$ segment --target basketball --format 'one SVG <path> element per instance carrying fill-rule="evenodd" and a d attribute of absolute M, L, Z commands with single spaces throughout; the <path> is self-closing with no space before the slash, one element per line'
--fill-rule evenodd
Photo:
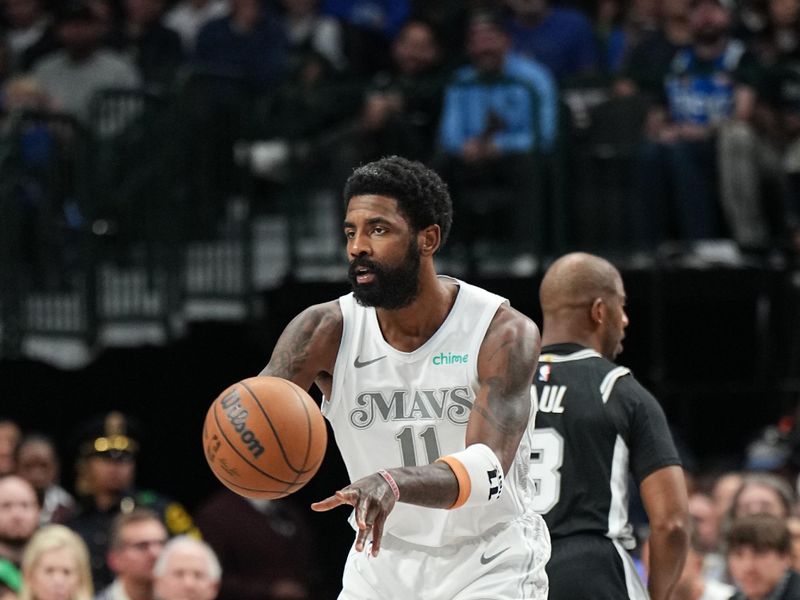
<path fill-rule="evenodd" d="M 323 459 L 327 444 L 327 432 L 323 417 L 317 405 L 307 392 L 292 382 L 278 377 L 260 376 L 242 380 L 230 386 L 217 397 L 207 412 L 203 430 L 203 444 L 205 456 L 212 471 L 223 484 L 236 493 L 249 498 L 272 499 L 284 497 L 300 489 L 315 475 Z"/>

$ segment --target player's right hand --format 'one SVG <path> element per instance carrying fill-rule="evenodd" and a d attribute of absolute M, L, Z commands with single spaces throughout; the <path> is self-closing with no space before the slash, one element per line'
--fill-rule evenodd
<path fill-rule="evenodd" d="M 311 505 L 312 510 L 320 512 L 329 510 L 342 505 L 349 505 L 355 507 L 355 519 L 358 529 L 355 548 L 358 552 L 363 551 L 368 540 L 372 540 L 371 555 L 378 556 L 386 518 L 393 509 L 396 502 L 393 491 L 381 475 L 375 474 L 365 477 L 338 491 L 332 496 Z"/>

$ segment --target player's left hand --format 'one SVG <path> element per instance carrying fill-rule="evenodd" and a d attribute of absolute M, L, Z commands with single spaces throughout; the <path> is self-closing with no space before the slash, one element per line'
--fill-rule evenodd
<path fill-rule="evenodd" d="M 372 541 L 371 554 L 376 557 L 379 551 L 385 522 L 389 514 L 393 509 L 396 502 L 393 492 L 388 483 L 378 473 L 363 478 L 338 491 L 332 496 L 311 505 L 312 510 L 320 512 L 329 510 L 342 505 L 349 505 L 355 507 L 355 518 L 358 529 L 355 548 L 359 552 L 363 551 L 366 543 L 371 536 Z"/>

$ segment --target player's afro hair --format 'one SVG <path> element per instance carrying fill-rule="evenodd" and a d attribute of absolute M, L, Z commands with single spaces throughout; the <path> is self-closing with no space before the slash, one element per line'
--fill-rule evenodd
<path fill-rule="evenodd" d="M 344 200 L 346 205 L 352 197 L 362 195 L 379 195 L 393 198 L 397 201 L 399 209 L 406 218 L 414 231 L 419 231 L 433 224 L 439 225 L 441 232 L 441 247 L 446 241 L 451 228 L 453 213 L 452 202 L 446 185 L 436 173 L 421 163 L 396 156 L 390 156 L 364 165 L 356 169 L 346 182 L 344 190 Z"/>

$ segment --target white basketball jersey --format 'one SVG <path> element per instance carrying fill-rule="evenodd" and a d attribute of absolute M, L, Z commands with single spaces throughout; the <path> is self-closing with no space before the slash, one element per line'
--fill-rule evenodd
<path fill-rule="evenodd" d="M 430 464 L 439 457 L 465 449 L 466 428 L 478 387 L 477 363 L 480 347 L 489 325 L 499 306 L 508 301 L 483 289 L 452 279 L 460 287 L 455 302 L 445 321 L 428 341 L 412 352 L 401 352 L 389 345 L 382 336 L 375 309 L 359 306 L 351 293 L 339 299 L 343 320 L 342 338 L 334 369 L 331 397 L 323 399 L 322 411 L 331 424 L 351 482 L 385 468 Z M 485 507 L 463 507 L 453 510 L 425 508 L 400 502 L 396 504 L 386 523 L 385 532 L 412 543 L 437 547 L 477 537 L 499 523 L 506 523 L 524 513 L 529 505 L 527 478 L 530 451 L 525 438 L 504 481 L 503 493 L 497 501 Z"/>

